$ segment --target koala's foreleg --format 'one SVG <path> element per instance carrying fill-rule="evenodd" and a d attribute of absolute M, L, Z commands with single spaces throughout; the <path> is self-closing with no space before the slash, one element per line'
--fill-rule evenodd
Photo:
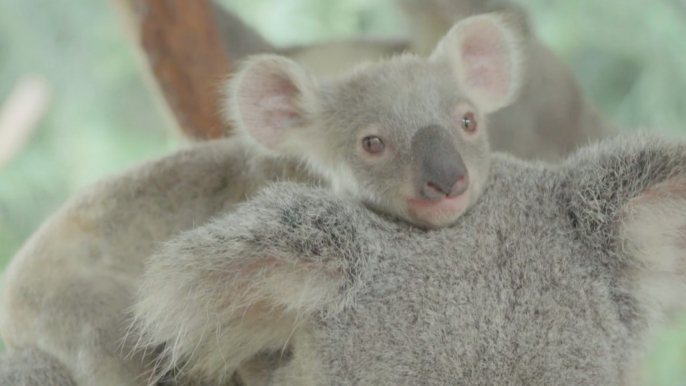
<path fill-rule="evenodd" d="M 226 382 L 240 366 L 264 352 L 283 352 L 294 346 L 297 361 L 307 356 L 309 322 L 314 314 L 334 313 L 354 301 L 355 295 L 367 276 L 374 271 L 369 262 L 375 256 L 394 249 L 393 242 L 388 236 L 395 223 L 382 220 L 358 202 L 336 198 L 326 190 L 310 188 L 290 183 L 281 183 L 273 186 L 255 198 L 240 206 L 238 210 L 211 223 L 187 232 L 171 240 L 150 260 L 143 278 L 139 300 L 135 307 L 135 331 L 141 336 L 143 347 L 158 347 L 165 344 L 164 361 L 160 372 L 178 368 L 180 373 L 190 378 L 215 383 Z"/>

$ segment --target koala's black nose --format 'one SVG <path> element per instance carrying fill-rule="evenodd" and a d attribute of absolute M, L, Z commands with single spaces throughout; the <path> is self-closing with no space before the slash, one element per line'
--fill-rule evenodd
<path fill-rule="evenodd" d="M 451 186 L 449 183 L 435 183 L 429 180 L 424 187 L 422 194 L 426 199 L 441 199 L 446 196 L 453 197 L 458 196 L 466 191 L 469 185 L 468 176 L 466 175 L 460 175 Z M 449 179 L 443 182 L 451 181 Z"/>
<path fill-rule="evenodd" d="M 418 191 L 423 198 L 433 200 L 443 199 L 447 196 L 452 197 L 458 196 L 466 191 L 469 185 L 469 178 L 467 169 L 461 156 L 447 130 L 439 126 L 433 125 L 422 128 L 413 136 L 412 149 L 416 162 Z"/>

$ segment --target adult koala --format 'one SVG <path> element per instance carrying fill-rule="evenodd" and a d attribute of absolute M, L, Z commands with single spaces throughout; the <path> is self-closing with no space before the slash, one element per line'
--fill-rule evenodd
<path fill-rule="evenodd" d="M 181 231 L 196 227 L 227 211 L 272 179 L 301 180 L 320 184 L 405 220 L 429 227 L 448 226 L 477 200 L 487 178 L 489 159 L 486 117 L 513 99 L 518 73 L 516 40 L 498 15 L 482 15 L 457 23 L 429 60 L 407 55 L 368 65 L 347 76 L 321 84 L 291 61 L 273 56 L 257 58 L 236 76 L 235 106 L 245 138 L 209 143 L 135 168 L 119 176 L 106 179 L 82 193 L 50 218 L 15 256 L 6 271 L 0 308 L 0 331 L 11 350 L 5 361 L 13 366 L 0 366 L 0 385 L 6 368 L 13 368 L 11 376 L 27 378 L 49 363 L 61 364 L 80 386 L 145 386 L 148 367 L 143 356 L 123 357 L 133 341 L 126 341 L 125 322 L 146 261 L 160 243 Z M 26 380 L 29 385 L 65 385 L 46 374 L 46 378 Z M 304 156 L 308 167 L 301 171 L 292 157 Z"/>
<path fill-rule="evenodd" d="M 637 385 L 636 363 L 641 359 L 647 335 L 659 325 L 667 310 L 684 305 L 686 294 L 686 143 L 641 136 L 615 138 L 583 149 L 559 166 L 529 163 L 500 155 L 494 156 L 491 181 L 480 201 L 452 227 L 428 232 L 377 215 L 356 201 L 338 198 L 326 190 L 289 183 L 278 183 L 222 218 L 173 238 L 149 261 L 135 311 L 142 347 L 164 348 L 160 375 L 174 369 L 186 379 L 218 384 L 236 376 L 246 385 L 402 385 L 616 386 Z"/>

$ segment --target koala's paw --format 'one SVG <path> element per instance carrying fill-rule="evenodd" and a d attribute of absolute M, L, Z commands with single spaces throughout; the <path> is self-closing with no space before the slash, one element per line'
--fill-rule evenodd
<path fill-rule="evenodd" d="M 293 258 L 316 261 L 347 260 L 354 260 L 366 253 L 370 245 L 370 237 L 365 231 L 368 227 L 365 217 L 370 214 L 361 205 L 335 197 L 329 191 L 292 183 L 277 183 L 268 187 L 256 197 L 248 201 L 235 212 L 224 219 L 222 228 L 225 232 L 230 229 L 236 239 L 245 244 L 247 249 L 258 250 L 284 258 Z"/>
<path fill-rule="evenodd" d="M 355 203 L 335 198 L 324 191 L 291 184 L 277 184 L 239 206 L 236 211 L 169 240 L 150 260 L 140 286 L 134 312 L 134 330 L 141 338 L 143 347 L 158 347 L 165 344 L 160 374 L 166 374 L 176 368 L 184 368 L 185 374 L 207 376 L 207 363 L 219 366 L 211 374 L 225 374 L 222 369 L 232 371 L 264 350 L 287 345 L 297 327 L 313 315 L 331 315 L 354 303 L 355 296 L 368 281 L 370 248 L 374 248 L 365 233 L 366 225 L 356 226 L 366 214 Z M 217 354 L 216 347 L 242 348 Z"/>

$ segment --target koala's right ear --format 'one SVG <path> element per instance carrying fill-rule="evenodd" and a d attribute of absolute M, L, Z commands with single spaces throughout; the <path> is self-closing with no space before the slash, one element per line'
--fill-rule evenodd
<path fill-rule="evenodd" d="M 448 60 L 454 70 L 454 74 L 459 87 L 471 97 L 480 109 L 487 113 L 492 113 L 514 102 L 521 88 L 524 75 L 521 37 L 509 26 L 505 16 L 495 13 L 491 13 L 469 17 L 455 24 L 442 40 L 438 44 L 430 59 L 432 61 Z"/>
<path fill-rule="evenodd" d="M 310 74 L 292 60 L 276 55 L 259 55 L 248 60 L 230 82 L 227 114 L 234 123 L 235 129 L 270 150 L 277 150 L 291 132 L 310 126 L 312 122 L 312 111 L 317 101 L 316 82 Z"/>

